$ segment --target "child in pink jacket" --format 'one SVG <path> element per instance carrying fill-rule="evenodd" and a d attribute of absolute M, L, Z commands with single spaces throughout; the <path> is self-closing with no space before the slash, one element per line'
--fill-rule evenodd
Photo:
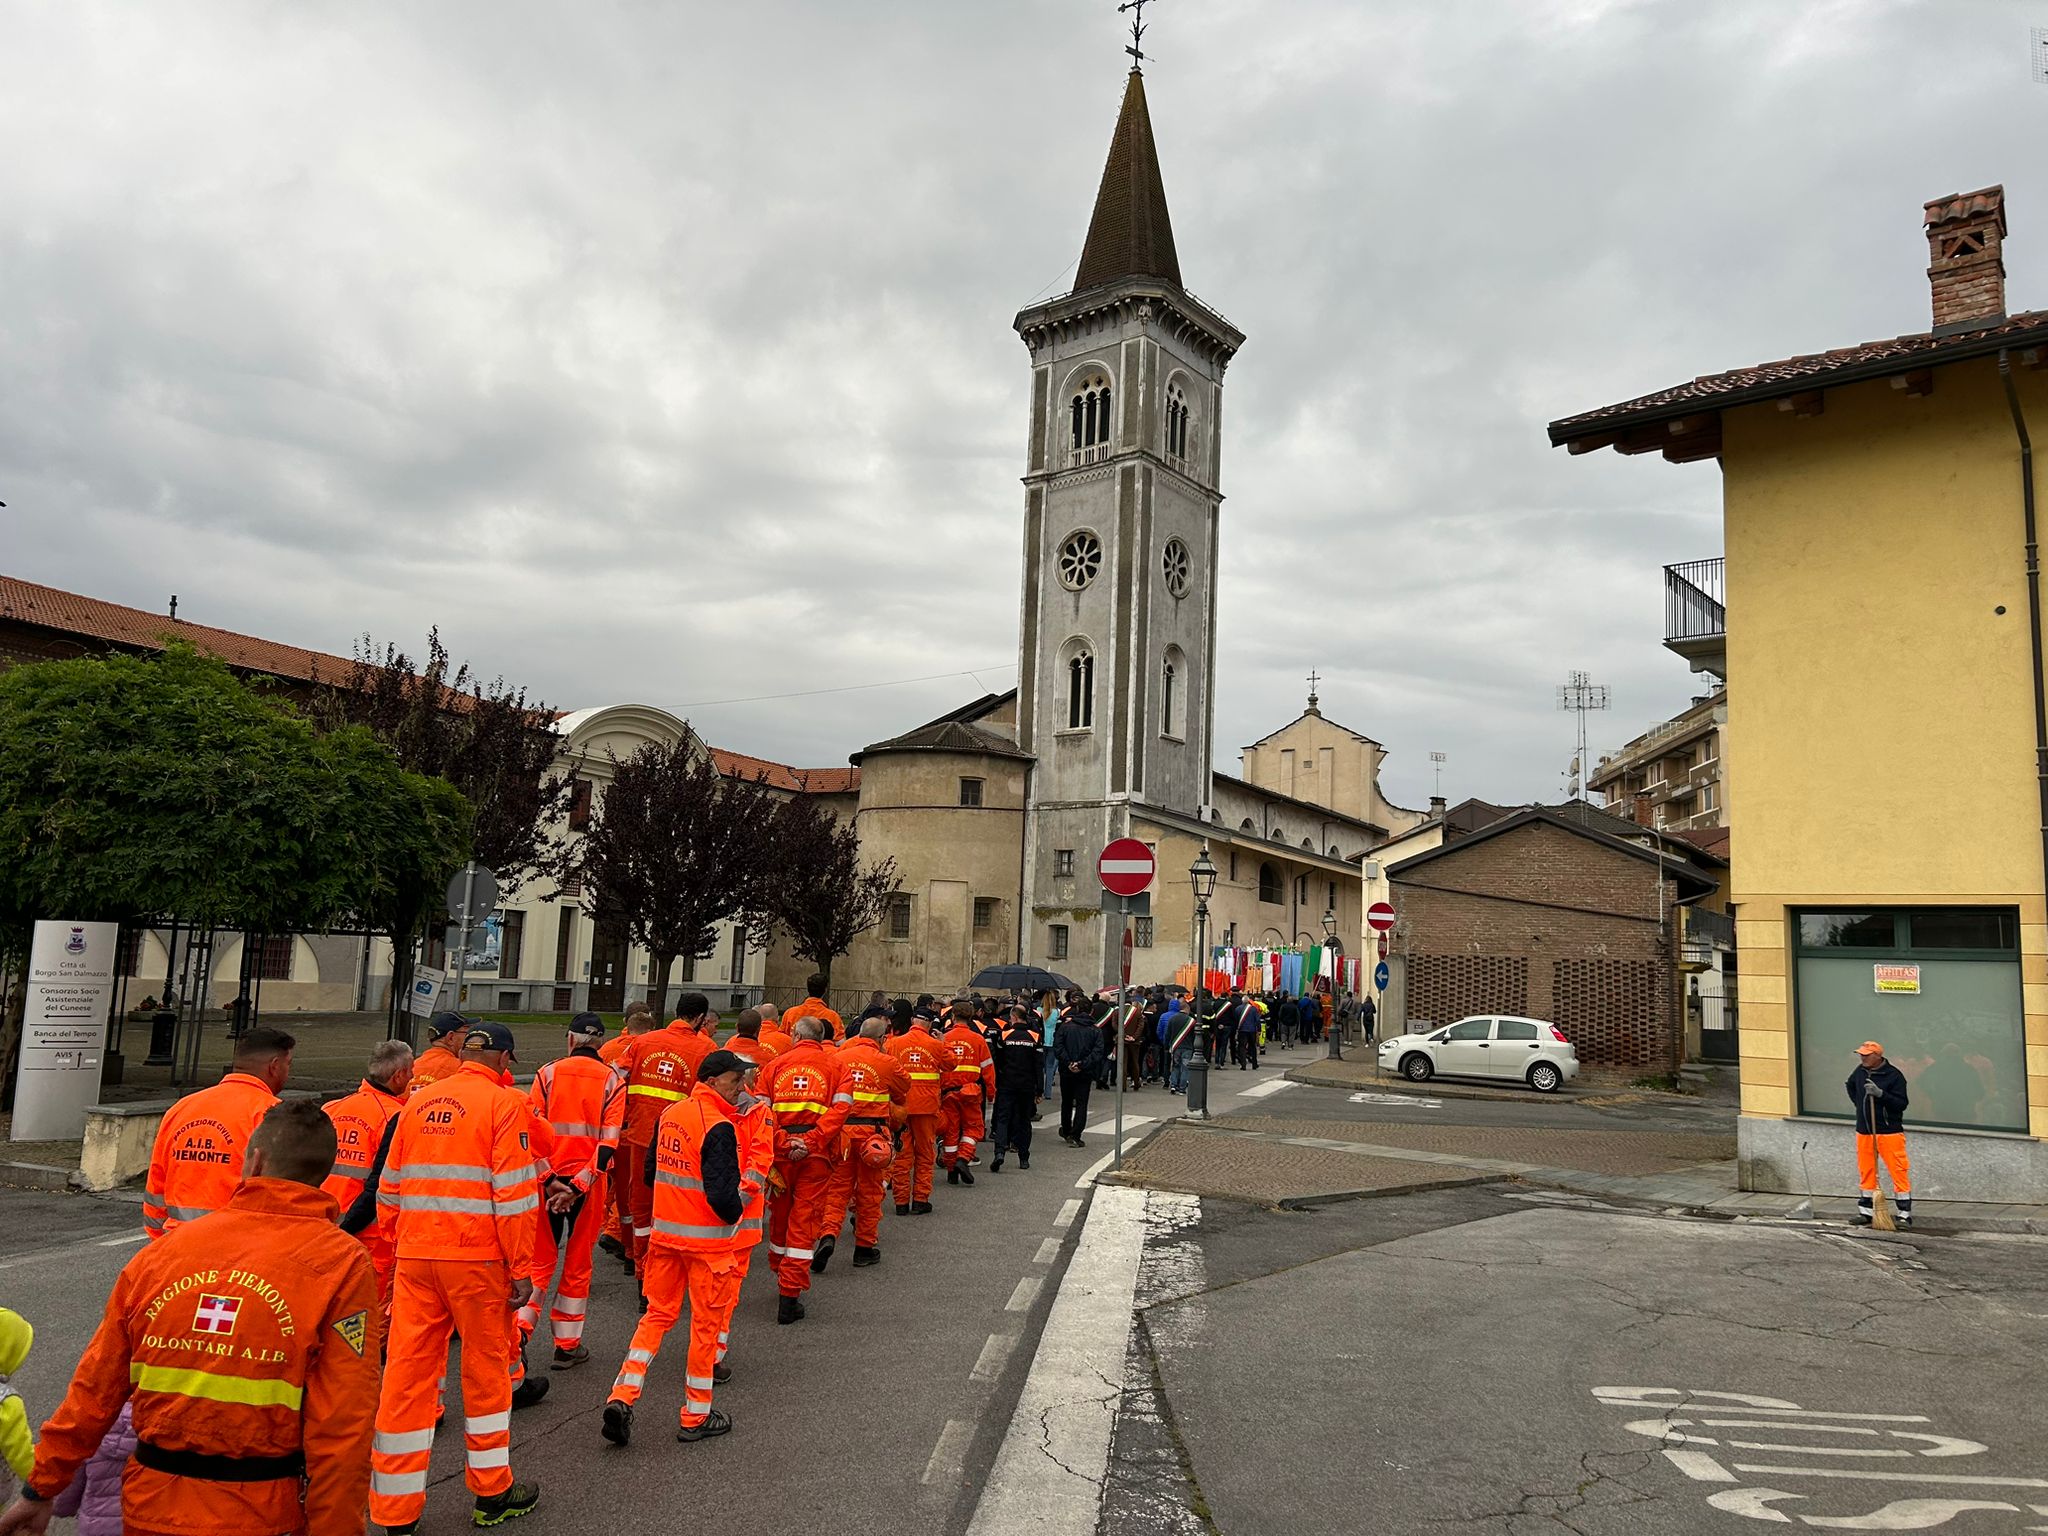
<path fill-rule="evenodd" d="M 123 1536 L 121 1493 L 123 1473 L 137 1443 L 129 1405 L 124 1405 L 119 1417 L 107 1433 L 93 1456 L 54 1502 L 53 1513 L 58 1517 L 76 1517 L 79 1536 Z"/>

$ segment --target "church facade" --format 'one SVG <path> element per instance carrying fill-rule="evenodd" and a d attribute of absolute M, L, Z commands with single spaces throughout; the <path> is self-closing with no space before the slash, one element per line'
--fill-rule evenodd
<path fill-rule="evenodd" d="M 1195 957 L 1195 911 L 1190 868 L 1205 847 L 1219 872 L 1209 918 L 1209 942 L 1251 946 L 1323 943 L 1329 913 L 1347 953 L 1358 954 L 1364 932 L 1362 865 L 1370 848 L 1424 819 L 1387 801 L 1377 785 L 1383 747 L 1323 718 L 1314 693 L 1298 719 L 1242 751 L 1239 778 L 1214 772 L 1224 376 L 1245 335 L 1183 286 L 1141 71 L 1130 73 L 1072 291 L 1022 311 L 1014 321 L 1032 373 L 1022 537 L 1019 685 L 858 753 L 859 786 L 842 804 L 875 857 L 894 857 L 903 886 L 891 913 L 834 968 L 836 992 L 948 993 L 984 966 L 1022 959 L 1094 988 L 1117 979 L 1122 916 L 1104 911 L 1094 861 L 1109 841 L 1132 836 L 1153 847 L 1160 867 L 1147 915 L 1134 920 L 1133 981 L 1165 982 Z M 788 961 L 770 966 L 770 995 L 798 981 Z"/>

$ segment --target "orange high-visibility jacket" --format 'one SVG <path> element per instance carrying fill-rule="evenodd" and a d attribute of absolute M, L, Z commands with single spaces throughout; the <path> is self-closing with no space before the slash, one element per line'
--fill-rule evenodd
<path fill-rule="evenodd" d="M 838 1087 L 838 1061 L 817 1042 L 799 1040 L 789 1051 L 778 1055 L 764 1074 L 767 1082 L 760 1089 L 768 1104 L 776 1130 L 775 1147 L 777 1157 L 785 1157 L 792 1139 L 802 1137 L 812 1155 L 829 1155 L 836 1144 L 839 1132 L 852 1107 L 852 1097 Z"/>
<path fill-rule="evenodd" d="M 643 1147 L 652 1144 L 659 1118 L 669 1105 L 686 1099 L 695 1085 L 697 1067 L 714 1046 L 692 1026 L 677 1022 L 635 1038 L 618 1061 L 626 1083 L 625 1114 L 622 1138 L 627 1144 Z"/>
<path fill-rule="evenodd" d="M 590 1047 L 579 1047 L 569 1056 L 540 1066 L 528 1096 L 534 1109 L 552 1128 L 553 1145 L 548 1165 L 553 1176 L 573 1181 L 579 1190 L 588 1192 L 602 1166 L 611 1162 L 622 1131 L 625 1097 L 625 1080 Z"/>
<path fill-rule="evenodd" d="M 335 1199 L 343 1212 L 360 1196 L 390 1120 L 403 1110 L 406 1100 L 364 1079 L 356 1092 L 322 1107 L 334 1124 L 337 1138 L 337 1154 L 333 1172 L 321 1187 Z"/>
<path fill-rule="evenodd" d="M 828 1042 L 836 1043 L 844 1038 L 845 1030 L 841 1016 L 818 998 L 807 998 L 804 1002 L 785 1012 L 779 1020 L 784 1031 L 792 1031 L 797 1022 L 807 1017 L 819 1019 L 829 1030 Z"/>
<path fill-rule="evenodd" d="M 156 1137 L 146 1180 L 143 1212 L 146 1233 L 153 1239 L 224 1206 L 239 1183 L 249 1134 L 278 1100 L 265 1083 L 252 1075 L 230 1072 L 219 1084 L 181 1098 L 163 1118 Z"/>
<path fill-rule="evenodd" d="M 776 1154 L 776 1121 L 769 1101 L 753 1098 L 744 1109 L 736 1108 L 745 1165 L 742 1176 L 750 1202 L 745 1216 L 759 1218 L 752 1226 L 742 1219 L 741 1249 L 749 1249 L 765 1240 L 768 1185 Z"/>
<path fill-rule="evenodd" d="M 417 1055 L 409 1090 L 409 1096 L 416 1096 L 426 1088 L 453 1075 L 462 1065 L 459 1049 L 436 1043 L 429 1046 Z"/>
<path fill-rule="evenodd" d="M 908 1098 L 909 1081 L 903 1065 L 878 1043 L 857 1035 L 849 1039 L 834 1059 L 839 1071 L 839 1090 L 852 1098 L 848 1124 L 886 1133 L 902 1122 Z"/>
<path fill-rule="evenodd" d="M 312 1536 L 360 1536 L 368 1493 L 370 1440 L 378 1401 L 381 1316 L 372 1264 L 362 1244 L 338 1231 L 336 1202 L 322 1190 L 279 1178 L 243 1181 L 220 1211 L 141 1249 L 122 1270 L 65 1399 L 42 1429 L 30 1486 L 46 1498 L 63 1491 L 95 1452 L 126 1401 L 141 1445 L 122 1482 L 126 1528 L 258 1536 L 289 1530 Z M 220 1481 L 221 1472 L 260 1472 L 254 1460 L 276 1458 L 276 1476 L 260 1481 Z M 189 1458 L 183 1476 L 151 1465 L 160 1452 Z"/>
<path fill-rule="evenodd" d="M 974 1097 L 992 1097 L 995 1090 L 993 1059 L 985 1037 L 976 1029 L 964 1023 L 953 1023 L 941 1037 L 939 1044 L 948 1061 L 946 1090 L 959 1092 Z"/>
<path fill-rule="evenodd" d="M 616 1065 L 626 1048 L 639 1036 L 623 1033 L 607 1040 L 598 1049 L 599 1058 L 608 1065 Z"/>
<path fill-rule="evenodd" d="M 779 1055 L 791 1049 L 795 1043 L 794 1037 L 779 1027 L 763 1023 L 760 1029 L 758 1037 L 761 1044 L 773 1055 Z"/>
<path fill-rule="evenodd" d="M 467 1061 L 455 1075 L 409 1101 L 398 1122 L 377 1193 L 381 1216 L 392 1231 L 398 1259 L 502 1259 L 514 1276 L 526 1276 L 531 1266 L 538 1194 L 537 1165 L 531 1143 L 531 1109 L 522 1094 L 501 1085 L 488 1066 Z"/>
<path fill-rule="evenodd" d="M 887 1051 L 902 1066 L 906 1081 L 906 1113 L 910 1115 L 937 1115 L 946 1070 L 951 1064 L 940 1043 L 920 1021 L 904 1034 L 891 1037 L 886 1042 Z"/>
<path fill-rule="evenodd" d="M 764 1225 L 762 1210 L 767 1176 L 752 1148 L 763 1125 L 727 1103 L 709 1086 L 699 1083 L 689 1098 L 666 1109 L 657 1128 L 651 1245 L 701 1252 L 737 1251 L 759 1241 Z"/>

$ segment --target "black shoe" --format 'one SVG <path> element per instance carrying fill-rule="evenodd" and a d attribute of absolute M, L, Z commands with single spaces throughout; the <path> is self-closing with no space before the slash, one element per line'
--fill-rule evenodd
<path fill-rule="evenodd" d="M 730 1418 L 720 1410 L 714 1408 L 709 1411 L 705 1422 L 698 1426 L 684 1426 L 678 1429 L 677 1437 L 679 1441 L 692 1442 L 729 1433 L 733 1427 Z"/>
<path fill-rule="evenodd" d="M 630 1442 L 633 1413 L 632 1405 L 619 1401 L 608 1401 L 604 1407 L 601 1432 L 605 1440 L 617 1445 L 624 1446 Z"/>
<path fill-rule="evenodd" d="M 1868 1214 L 1858 1214 L 1854 1219 L 1854 1224 L 1858 1226 L 1871 1226 L 1873 1223 L 1873 1217 Z"/>
<path fill-rule="evenodd" d="M 881 1262 L 881 1253 L 878 1247 L 862 1247 L 856 1246 L 852 1262 L 854 1267 L 867 1267 L 877 1265 Z"/>
<path fill-rule="evenodd" d="M 1078 1149 L 1085 1150 L 1086 1144 L 1082 1136 L 1077 1135 L 1071 1140 L 1071 1145 Z"/>
<path fill-rule="evenodd" d="M 512 1394 L 511 1408 L 515 1411 L 530 1407 L 541 1401 L 548 1393 L 551 1383 L 546 1377 L 529 1376 Z M 516 1513 L 525 1513 L 524 1508 Z"/>
<path fill-rule="evenodd" d="M 624 1258 L 626 1249 L 620 1239 L 609 1236 L 599 1236 L 598 1245 L 599 1249 L 611 1255 Z"/>
<path fill-rule="evenodd" d="M 580 1343 L 569 1349 L 555 1348 L 550 1369 L 555 1370 L 567 1370 L 588 1361 L 590 1357 L 587 1347 Z"/>
<path fill-rule="evenodd" d="M 723 1361 L 718 1361 L 714 1366 L 711 1374 L 714 1384 L 724 1384 L 730 1381 L 733 1375 L 731 1367 Z"/>
<path fill-rule="evenodd" d="M 828 1234 L 817 1240 L 814 1246 L 814 1253 L 809 1265 L 812 1273 L 821 1273 L 825 1271 L 836 1247 L 836 1236 Z"/>
<path fill-rule="evenodd" d="M 969 1168 L 961 1166 L 956 1169 L 958 1176 L 957 1182 L 962 1185 L 971 1186 L 976 1182 Z"/>
<path fill-rule="evenodd" d="M 947 1181 L 949 1185 L 956 1185 L 961 1182 L 962 1168 L 957 1164 L 947 1166 Z"/>
<path fill-rule="evenodd" d="M 633 1276 L 636 1272 L 635 1264 L 630 1254 L 622 1254 L 623 1267 L 624 1273 L 628 1276 Z"/>
<path fill-rule="evenodd" d="M 1018 1154 L 1018 1165 L 1021 1170 L 1028 1170 L 1030 1167 L 1030 1160 L 1029 1153 L 1020 1151 Z"/>
<path fill-rule="evenodd" d="M 906 1216 L 912 1213 L 912 1206 L 908 1204 L 897 1204 L 894 1208 L 895 1214 L 899 1216 Z"/>
<path fill-rule="evenodd" d="M 801 1320 L 806 1314 L 806 1309 L 800 1297 L 783 1295 L 779 1297 L 777 1324 L 782 1325 L 792 1324 Z"/>
<path fill-rule="evenodd" d="M 1001 1172 L 1003 1165 L 1003 1157 L 999 1155 L 992 1160 L 989 1171 L 993 1174 Z"/>
<path fill-rule="evenodd" d="M 381 1527 L 386 1536 L 416 1536 L 420 1524 L 416 1520 L 396 1525 L 390 1525 Z"/>
<path fill-rule="evenodd" d="M 539 1484 L 516 1483 L 499 1495 L 476 1497 L 472 1515 L 472 1524 L 478 1527 L 490 1527 L 527 1514 L 537 1505 L 540 1497 Z"/>
<path fill-rule="evenodd" d="M 910 1213 L 914 1215 L 933 1213 L 934 1205 L 928 1201 L 913 1202 Z"/>

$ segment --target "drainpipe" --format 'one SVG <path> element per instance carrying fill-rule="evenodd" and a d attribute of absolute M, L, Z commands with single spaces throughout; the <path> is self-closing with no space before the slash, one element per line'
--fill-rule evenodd
<path fill-rule="evenodd" d="M 2044 697 L 2043 627 L 2033 454 L 2030 436 L 2013 377 L 2008 349 L 2000 348 L 1998 366 L 2020 448 L 2031 652 L 2037 776 L 2040 805 L 2044 881 L 2048 881 L 2048 697 Z"/>

